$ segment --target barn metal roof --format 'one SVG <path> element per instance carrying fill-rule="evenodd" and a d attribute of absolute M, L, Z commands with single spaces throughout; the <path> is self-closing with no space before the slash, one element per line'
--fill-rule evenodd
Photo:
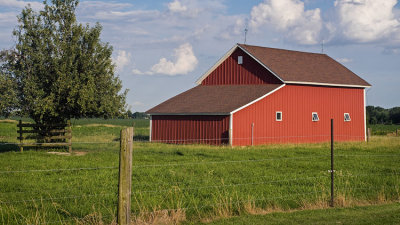
<path fill-rule="evenodd" d="M 199 85 L 172 98 L 171 98 L 149 110 L 146 113 L 154 115 L 159 114 L 167 115 L 165 114 L 177 115 L 181 114 L 188 115 L 186 114 L 201 115 L 227 115 L 231 112 L 240 108 L 271 93 L 283 85 L 279 84 L 266 84 L 264 85 Z"/>
<path fill-rule="evenodd" d="M 313 85 L 334 86 L 357 87 L 370 87 L 371 85 L 341 64 L 325 54 L 313 53 L 288 50 L 256 46 L 240 44 L 238 44 L 228 52 L 228 53 L 197 81 L 198 84 L 209 75 L 216 66 L 217 66 L 237 48 L 240 48 L 252 57 L 270 71 L 278 78 L 287 84 L 304 84 Z"/>

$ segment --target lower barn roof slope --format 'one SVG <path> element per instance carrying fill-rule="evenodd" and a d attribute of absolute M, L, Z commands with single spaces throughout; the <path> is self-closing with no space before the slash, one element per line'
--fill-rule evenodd
<path fill-rule="evenodd" d="M 282 84 L 267 84 L 263 85 L 215 85 L 207 86 L 199 85 L 173 97 L 145 112 L 148 114 L 157 115 L 174 114 L 178 115 L 181 114 L 202 115 L 206 114 L 213 115 L 226 115 L 235 110 L 269 93 L 278 88 Z"/>

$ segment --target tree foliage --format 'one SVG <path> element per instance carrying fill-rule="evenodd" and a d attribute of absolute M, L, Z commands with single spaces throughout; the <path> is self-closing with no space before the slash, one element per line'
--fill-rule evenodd
<path fill-rule="evenodd" d="M 98 23 L 92 27 L 80 24 L 76 20 L 75 11 L 79 0 L 51 0 L 51 2 L 44 1 L 44 10 L 35 13 L 28 5 L 18 17 L 19 24 L 13 33 L 17 41 L 13 54 L 8 57 L 8 63 L 10 71 L 16 82 L 21 111 L 26 113 L 38 123 L 46 124 L 64 122 L 70 118 L 91 117 L 100 117 L 107 118 L 119 116 L 124 110 L 127 90 L 121 93 L 122 85 L 120 79 L 114 75 L 114 65 L 111 58 L 113 48 L 107 43 L 101 42 L 100 37 L 102 26 Z"/>
<path fill-rule="evenodd" d="M 4 51 L 0 52 L 0 116 L 2 116 L 9 117 L 13 111 L 17 109 L 18 105 L 17 93 L 16 88 L 16 83 L 14 79 L 7 68 L 6 60 L 7 56 L 7 51 Z"/>
<path fill-rule="evenodd" d="M 367 106 L 366 110 L 367 116 L 367 122 L 370 124 L 400 124 L 400 107 L 396 107 L 388 109 L 383 108 L 378 106 L 377 107 L 373 106 Z"/>

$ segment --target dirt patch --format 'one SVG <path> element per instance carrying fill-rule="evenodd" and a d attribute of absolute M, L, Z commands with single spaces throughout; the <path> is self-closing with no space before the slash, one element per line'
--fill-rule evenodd
<path fill-rule="evenodd" d="M 87 154 L 89 152 L 85 152 L 75 151 L 72 153 L 77 156 L 82 156 Z"/>
<path fill-rule="evenodd" d="M 48 152 L 46 153 L 56 155 L 67 156 L 71 156 L 71 153 L 65 152 Z M 87 152 L 75 151 L 73 151 L 72 155 L 78 156 L 82 156 L 87 154 Z"/>
<path fill-rule="evenodd" d="M 106 124 L 88 124 L 83 126 L 92 127 L 102 127 L 100 126 L 105 127 L 122 127 L 118 125 Z"/>
<path fill-rule="evenodd" d="M 47 152 L 48 154 L 59 155 L 65 156 L 69 156 L 72 154 L 65 152 Z"/>
<path fill-rule="evenodd" d="M 3 119 L 5 120 L 0 120 L 0 122 L 5 123 L 18 123 L 18 121 L 9 119 Z"/>

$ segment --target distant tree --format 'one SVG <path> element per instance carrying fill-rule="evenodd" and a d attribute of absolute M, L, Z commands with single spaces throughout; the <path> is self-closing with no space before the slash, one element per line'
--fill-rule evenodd
<path fill-rule="evenodd" d="M 390 109 L 389 110 L 389 117 L 392 123 L 396 124 L 400 124 L 400 107 L 395 107 Z"/>
<path fill-rule="evenodd" d="M 9 72 L 7 68 L 7 64 L 5 63 L 8 55 L 8 51 L 1 51 L 0 54 L 0 116 L 9 117 L 13 111 L 17 109 L 18 107 L 17 90 L 16 83 L 14 79 L 9 73 Z"/>
<path fill-rule="evenodd" d="M 130 109 L 129 109 L 126 114 L 126 117 L 129 118 L 133 118 L 134 116 L 134 115 Z"/>
<path fill-rule="evenodd" d="M 114 65 L 111 58 L 112 48 L 108 43 L 101 42 L 100 37 L 102 27 L 98 22 L 94 27 L 80 24 L 76 21 L 75 11 L 79 0 L 51 0 L 50 3 L 44 0 L 44 10 L 35 13 L 30 6 L 24 8 L 18 18 L 19 26 L 12 32 L 17 41 L 13 54 L 9 56 L 7 61 L 9 72 L 16 82 L 21 111 L 27 113 L 36 123 L 47 124 L 63 122 L 71 118 L 90 117 L 100 117 L 107 118 L 116 117 L 124 113 L 125 108 L 126 90 L 122 92 L 122 83 L 114 73 Z"/>

